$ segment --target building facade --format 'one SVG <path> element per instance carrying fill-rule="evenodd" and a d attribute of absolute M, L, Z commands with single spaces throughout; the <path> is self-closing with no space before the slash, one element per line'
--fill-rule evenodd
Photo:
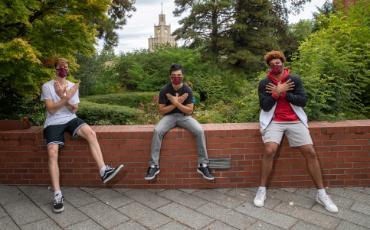
<path fill-rule="evenodd" d="M 176 46 L 176 42 L 174 37 L 171 34 L 171 27 L 170 25 L 166 25 L 165 14 L 163 14 L 163 9 L 161 13 L 159 16 L 159 24 L 154 26 L 154 37 L 152 37 L 148 39 L 149 47 L 149 51 L 153 51 L 158 47 L 162 46 L 163 45 Z"/>

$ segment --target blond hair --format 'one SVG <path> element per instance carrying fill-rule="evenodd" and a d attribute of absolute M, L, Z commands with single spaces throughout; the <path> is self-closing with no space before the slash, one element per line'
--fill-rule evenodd
<path fill-rule="evenodd" d="M 54 64 L 55 68 L 57 68 L 57 66 L 61 63 L 65 63 L 69 64 L 68 60 L 64 58 L 57 58 Z"/>

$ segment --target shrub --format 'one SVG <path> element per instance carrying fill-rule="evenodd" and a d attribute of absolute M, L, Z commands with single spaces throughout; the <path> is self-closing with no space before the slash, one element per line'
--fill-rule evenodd
<path fill-rule="evenodd" d="M 80 90 L 80 94 L 85 96 L 88 95 L 115 93 L 121 91 L 121 82 L 118 73 L 113 70 L 114 60 L 115 57 L 113 53 L 107 52 L 103 52 L 100 54 L 96 54 L 91 57 L 87 57 L 82 55 L 77 55 L 77 61 L 80 66 L 74 77 L 81 80 Z"/>
<path fill-rule="evenodd" d="M 143 114 L 143 111 L 125 106 L 113 105 L 104 104 L 100 104 L 92 102 L 82 99 L 81 104 L 80 102 L 78 113 L 77 111 L 78 116 L 84 120 L 88 123 L 94 125 L 106 125 L 113 124 L 111 125 L 122 124 L 133 124 L 137 120 L 139 116 Z"/>
<path fill-rule="evenodd" d="M 140 106 L 142 104 L 146 104 L 152 102 L 154 97 L 158 95 L 158 92 L 126 92 L 124 93 L 110 94 L 96 95 L 84 97 L 84 100 L 100 104 L 121 105 L 130 107 L 134 107 L 136 108 Z"/>
<path fill-rule="evenodd" d="M 307 107 L 307 111 L 310 118 L 315 120 L 332 119 L 348 119 L 369 117 L 370 111 L 370 101 L 368 95 L 370 88 L 369 69 L 370 63 L 369 59 L 370 53 L 369 47 L 370 33 L 370 4 L 364 0 L 356 2 L 349 10 L 347 14 L 340 12 L 331 15 L 327 20 L 326 27 L 311 35 L 299 48 L 299 54 L 293 62 L 292 66 L 294 71 L 299 73 L 303 80 L 309 99 Z"/>

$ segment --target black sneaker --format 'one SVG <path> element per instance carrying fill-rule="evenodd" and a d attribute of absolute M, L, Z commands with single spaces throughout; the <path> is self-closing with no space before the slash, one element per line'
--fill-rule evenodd
<path fill-rule="evenodd" d="M 211 174 L 209 169 L 208 166 L 204 167 L 205 166 L 201 166 L 197 168 L 197 172 L 202 175 L 204 179 L 209 180 L 214 180 L 214 176 L 211 175 L 213 174 Z"/>
<path fill-rule="evenodd" d="M 159 174 L 160 170 L 158 166 L 150 166 L 147 171 L 147 174 L 144 179 L 147 180 L 152 180 L 157 176 L 155 175 Z"/>
<path fill-rule="evenodd" d="M 111 167 L 107 165 L 104 174 L 101 178 L 104 184 L 105 183 L 106 183 L 112 179 L 124 166 L 122 163 L 120 166 L 119 164 L 119 166 L 115 168 L 111 168 Z"/>
<path fill-rule="evenodd" d="M 64 211 L 64 206 L 63 204 L 64 198 L 61 194 L 61 196 L 55 196 L 53 202 L 53 211 L 56 213 L 60 213 Z"/>

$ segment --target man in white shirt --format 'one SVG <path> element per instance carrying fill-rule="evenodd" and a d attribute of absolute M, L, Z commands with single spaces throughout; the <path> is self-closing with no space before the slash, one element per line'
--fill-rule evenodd
<path fill-rule="evenodd" d="M 79 82 L 75 84 L 67 80 L 66 77 L 68 74 L 68 61 L 63 58 L 58 58 L 55 65 L 56 73 L 56 78 L 43 84 L 42 91 L 41 100 L 45 102 L 47 116 L 44 125 L 44 138 L 46 139 L 48 156 L 49 156 L 49 170 L 51 178 L 52 186 L 54 192 L 53 207 L 54 212 L 59 213 L 64 210 L 63 200 L 64 200 L 60 187 L 59 174 L 58 157 L 59 147 L 64 147 L 64 132 L 68 132 L 73 136 L 79 136 L 85 139 L 88 143 L 91 154 L 97 164 L 102 181 L 106 183 L 110 180 L 123 168 L 123 164 L 122 164 L 115 168 L 113 168 L 105 164 L 103 158 L 101 150 L 95 133 L 88 124 L 76 116 L 79 100 L 78 92 Z"/>

